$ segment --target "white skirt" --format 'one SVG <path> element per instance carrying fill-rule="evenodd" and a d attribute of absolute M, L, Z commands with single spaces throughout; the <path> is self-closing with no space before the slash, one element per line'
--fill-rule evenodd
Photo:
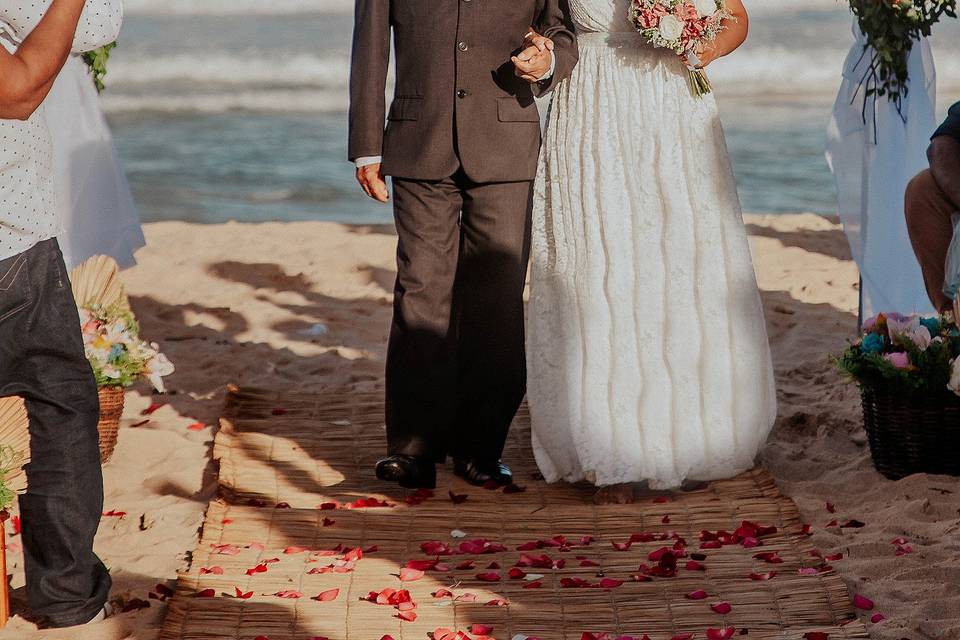
<path fill-rule="evenodd" d="M 714 97 L 693 98 L 683 64 L 670 52 L 649 48 L 636 33 L 581 35 L 581 60 L 571 77 L 556 88 L 549 115 L 534 204 L 532 279 L 528 340 L 529 390 L 535 457 L 547 481 L 588 481 L 600 486 L 648 480 L 652 488 L 676 488 L 686 479 L 706 480 L 730 477 L 751 468 L 777 417 L 775 385 L 764 318 L 735 184 Z"/>

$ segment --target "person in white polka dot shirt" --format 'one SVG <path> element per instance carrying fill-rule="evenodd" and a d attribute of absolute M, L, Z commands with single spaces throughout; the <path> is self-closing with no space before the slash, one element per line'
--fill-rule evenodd
<path fill-rule="evenodd" d="M 61 231 L 54 204 L 51 142 L 41 105 L 71 50 L 77 52 L 95 49 L 116 40 L 122 20 L 121 0 L 0 0 L 0 397 L 23 396 L 30 420 L 31 462 L 26 466 L 29 489 L 19 498 L 30 616 L 43 627 L 60 628 L 95 622 L 105 617 L 111 582 L 107 569 L 93 551 L 93 541 L 103 510 L 103 491 L 97 432 L 99 409 L 96 384 L 84 351 L 77 311 L 56 237 Z"/>

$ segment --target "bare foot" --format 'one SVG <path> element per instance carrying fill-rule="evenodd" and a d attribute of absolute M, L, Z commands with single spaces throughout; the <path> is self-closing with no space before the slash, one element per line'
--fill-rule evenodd
<path fill-rule="evenodd" d="M 593 502 L 598 505 L 621 504 L 632 504 L 635 500 L 635 492 L 633 484 L 619 484 L 598 488 L 593 498 Z"/>

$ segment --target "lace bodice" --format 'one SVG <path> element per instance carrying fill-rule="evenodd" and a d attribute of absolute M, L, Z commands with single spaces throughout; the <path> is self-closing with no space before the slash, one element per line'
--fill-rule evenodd
<path fill-rule="evenodd" d="M 570 0 L 570 7 L 572 18 L 579 33 L 606 32 L 627 32 L 635 30 L 628 19 L 630 0 Z"/>

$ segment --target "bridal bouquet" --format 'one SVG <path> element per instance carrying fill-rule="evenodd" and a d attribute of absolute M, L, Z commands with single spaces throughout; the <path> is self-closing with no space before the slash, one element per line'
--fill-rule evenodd
<path fill-rule="evenodd" d="M 849 0 L 850 7 L 857 20 L 859 28 L 866 37 L 866 49 L 863 55 L 870 55 L 870 63 L 859 83 L 865 87 L 866 96 L 886 96 L 900 109 L 902 99 L 907 93 L 909 55 L 915 41 L 931 35 L 932 28 L 943 16 L 956 17 L 957 0 Z"/>
<path fill-rule="evenodd" d="M 141 378 L 147 378 L 159 392 L 164 392 L 162 377 L 173 373 L 174 367 L 164 355 L 160 353 L 156 344 L 150 344 L 139 338 L 139 328 L 132 314 L 120 308 L 106 309 L 102 307 L 94 306 L 80 309 L 80 318 L 86 355 L 94 371 L 98 387 L 128 387 Z"/>
<path fill-rule="evenodd" d="M 114 42 L 98 49 L 83 54 L 83 59 L 89 69 L 93 81 L 98 93 L 102 92 L 105 88 L 104 80 L 107 74 L 107 64 L 112 50 L 118 45 Z"/>
<path fill-rule="evenodd" d="M 863 387 L 869 388 L 875 392 L 900 396 L 943 391 L 949 389 L 960 396 L 960 332 L 955 324 L 942 318 L 913 316 L 891 313 L 879 315 L 864 322 L 861 336 L 835 361 L 840 372 Z"/>
<path fill-rule="evenodd" d="M 723 20 L 731 18 L 724 0 L 631 0 L 631 17 L 636 28 L 653 47 L 670 49 L 681 56 L 685 56 L 696 64 L 695 50 L 701 45 L 712 42 L 723 29 Z M 691 87 L 699 98 L 713 91 L 704 70 L 689 66 Z"/>

